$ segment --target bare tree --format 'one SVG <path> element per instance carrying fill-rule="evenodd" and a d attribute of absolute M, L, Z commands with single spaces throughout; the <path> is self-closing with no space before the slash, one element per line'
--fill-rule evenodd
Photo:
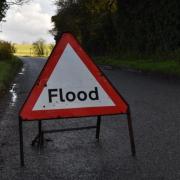
<path fill-rule="evenodd" d="M 4 17 L 5 18 L 6 13 L 9 8 L 14 5 L 22 5 L 31 1 L 33 0 L 0 0 L 0 23 Z"/>
<path fill-rule="evenodd" d="M 15 5 L 22 5 L 31 1 L 32 0 L 7 0 L 7 4 L 10 6 Z"/>
<path fill-rule="evenodd" d="M 41 39 L 37 40 L 37 41 L 33 43 L 33 48 L 34 54 L 40 56 L 44 56 L 45 54 L 46 48 L 45 44 L 45 40 L 44 39 Z"/>

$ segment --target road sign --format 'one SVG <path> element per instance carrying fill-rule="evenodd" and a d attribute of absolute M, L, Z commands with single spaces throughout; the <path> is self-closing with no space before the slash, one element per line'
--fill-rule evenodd
<path fill-rule="evenodd" d="M 21 109 L 19 115 L 20 154 L 21 166 L 24 166 L 23 124 L 22 123 L 23 121 L 38 120 L 38 133 L 32 142 L 32 146 L 37 142 L 39 147 L 44 143 L 44 134 L 78 130 L 91 129 L 96 128 L 96 139 L 99 139 L 101 119 L 101 115 L 120 114 L 127 114 L 128 125 L 131 147 L 132 155 L 135 156 L 135 146 L 132 126 L 130 110 L 129 106 L 126 102 L 101 71 L 93 62 L 74 37 L 69 33 L 64 33 L 62 37 L 55 47 L 34 85 L 29 95 Z M 62 129 L 46 130 L 42 129 L 42 120 L 49 119 L 54 119 L 72 117 L 81 117 L 84 116 L 97 116 L 97 126 L 91 126 Z"/>
<path fill-rule="evenodd" d="M 74 37 L 69 33 L 64 33 L 62 37 L 55 47 L 52 53 L 43 69 L 40 74 L 36 82 L 29 95 L 20 112 L 20 116 L 22 120 L 32 120 L 53 119 L 69 117 L 96 116 L 98 115 L 117 114 L 126 114 L 128 110 L 128 106 L 122 97 L 112 85 L 109 81 L 97 66 L 93 62 Z"/>

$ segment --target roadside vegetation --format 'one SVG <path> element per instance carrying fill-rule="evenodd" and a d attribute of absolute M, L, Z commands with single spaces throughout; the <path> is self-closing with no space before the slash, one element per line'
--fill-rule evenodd
<path fill-rule="evenodd" d="M 180 36 L 179 29 L 180 19 L 179 17 L 180 1 L 176 0 L 169 1 L 165 0 L 154 1 L 144 0 L 135 1 L 117 0 L 103 0 L 99 1 L 95 0 L 56 0 L 57 12 L 51 19 L 55 26 L 50 31 L 56 41 L 57 41 L 63 32 L 71 32 L 76 36 L 86 50 L 95 58 L 97 63 L 111 65 L 139 70 L 146 72 L 155 72 L 169 75 L 175 75 L 179 76 L 180 72 Z M 15 44 L 16 51 L 15 55 L 20 56 L 35 56 L 48 57 L 52 51 L 53 45 L 51 44 L 46 44 L 41 38 L 32 44 Z M 0 6 L 0 22 L 4 16 L 5 18 L 5 13 L 8 8 L 7 0 L 3 0 Z M 26 3 L 26 0 L 12 0 L 12 2 L 17 2 Z"/>
<path fill-rule="evenodd" d="M 57 0 L 56 2 L 58 11 L 52 18 L 52 22 L 54 23 L 54 27 L 51 31 L 57 41 L 63 32 L 72 32 L 79 40 L 83 46 L 92 56 L 96 57 L 97 63 L 106 64 L 152 72 L 157 72 L 165 74 L 172 74 L 179 75 L 180 63 L 180 36 L 179 29 L 180 19 L 179 17 L 180 1 L 176 0 L 169 1 L 165 0 L 154 1 L 144 0 L 135 1 L 117 0 L 103 0 L 99 1 L 95 0 L 65 0 Z"/>
<path fill-rule="evenodd" d="M 178 49 L 177 51 L 165 53 L 166 54 L 159 54 L 155 56 L 155 55 L 151 57 L 134 55 L 135 56 L 129 55 L 123 55 L 125 56 L 116 55 L 102 56 L 94 55 L 93 58 L 94 59 L 96 64 L 107 65 L 128 69 L 133 69 L 144 72 L 158 73 L 162 74 L 167 75 L 177 76 L 180 77 L 180 52 Z M 16 44 L 14 45 L 15 49 L 15 51 L 14 55 L 18 56 L 39 57 L 48 57 L 50 54 L 54 46 L 54 44 L 47 44 L 41 39 L 31 44 Z"/>
<path fill-rule="evenodd" d="M 94 59 L 97 64 L 106 65 L 108 65 L 125 69 L 134 70 L 140 71 L 140 72 L 157 74 L 173 76 L 178 77 L 180 77 L 180 64 L 178 61 L 172 60 L 155 60 L 155 58 L 151 59 L 147 59 L 139 58 L 141 59 L 135 58 L 129 58 L 125 59 L 116 57 L 95 57 Z"/>
<path fill-rule="evenodd" d="M 20 68 L 22 66 L 22 62 L 16 57 L 12 54 L 15 52 L 15 48 L 14 47 L 11 43 L 3 41 L 0 41 L 0 96 L 5 92 L 9 85 L 12 79 L 13 79 L 17 72 Z"/>

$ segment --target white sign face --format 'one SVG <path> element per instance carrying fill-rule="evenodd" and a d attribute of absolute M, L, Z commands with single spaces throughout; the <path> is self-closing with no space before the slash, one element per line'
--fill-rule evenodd
<path fill-rule="evenodd" d="M 40 95 L 33 108 L 33 111 L 42 110 L 50 110 L 80 108 L 94 107 L 111 106 L 115 106 L 114 102 L 111 99 L 101 86 L 96 79 L 83 62 L 71 46 L 72 45 L 68 44 L 67 45 L 51 75 L 47 82 L 47 86 L 43 90 Z"/>

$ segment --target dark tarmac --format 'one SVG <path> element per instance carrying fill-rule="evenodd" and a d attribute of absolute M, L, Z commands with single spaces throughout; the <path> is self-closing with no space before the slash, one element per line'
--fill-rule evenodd
<path fill-rule="evenodd" d="M 19 151 L 18 112 L 46 60 L 40 59 L 23 58 L 24 66 L 22 70 L 17 76 L 11 86 L 10 90 L 4 97 L 0 99 L 0 180 L 31 180 L 29 179 L 46 180 L 54 179 L 63 180 L 160 180 L 180 180 L 180 80 L 169 79 L 152 76 L 146 76 L 140 73 L 129 72 L 113 68 L 102 68 L 105 73 L 119 91 L 128 102 L 131 108 L 137 156 L 135 158 L 131 156 L 127 122 L 125 115 L 108 116 L 102 118 L 102 122 L 100 138 L 100 143 L 95 140 L 95 130 L 88 130 L 48 134 L 45 136 L 46 140 L 44 148 L 40 150 L 36 147 L 31 147 L 31 142 L 37 133 L 37 122 L 23 122 L 25 162 L 26 166 L 24 168 L 20 168 Z M 87 118 L 43 121 L 43 129 L 77 127 L 96 124 L 96 117 Z"/>

